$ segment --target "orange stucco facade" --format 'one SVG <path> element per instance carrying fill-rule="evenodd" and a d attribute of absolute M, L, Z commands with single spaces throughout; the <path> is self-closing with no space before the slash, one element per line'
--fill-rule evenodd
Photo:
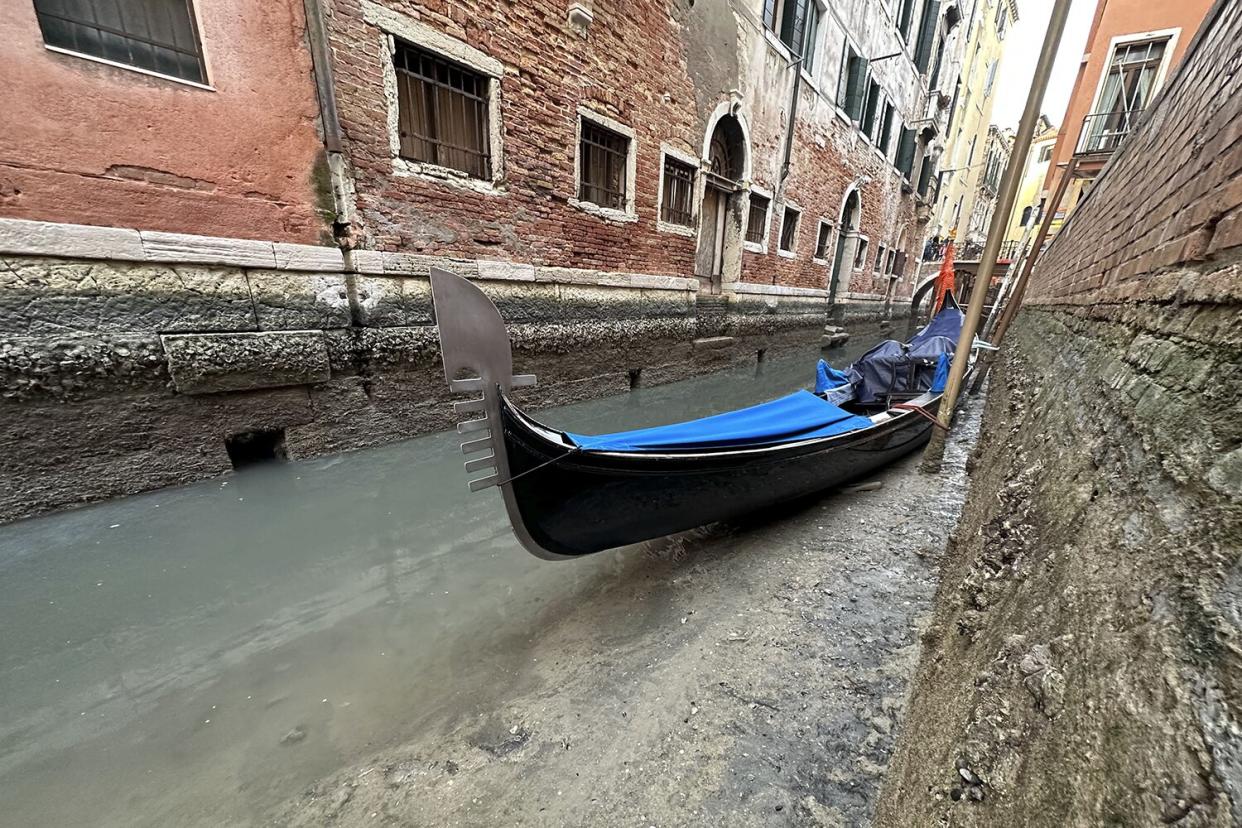
<path fill-rule="evenodd" d="M 0 216 L 231 237 L 315 243 L 330 237 L 329 223 L 316 208 L 322 148 L 317 125 L 318 110 L 301 0 L 196 0 L 194 8 L 207 70 L 207 86 L 178 82 L 46 48 L 32 0 L 0 2 L 0 70 L 5 96 L 0 112 Z"/>
<path fill-rule="evenodd" d="M 1159 80 L 1160 86 L 1181 59 L 1214 0 L 1099 0 L 1073 90 L 1063 121 L 1045 184 L 1045 190 L 1052 192 L 1078 146 L 1085 119 L 1091 113 L 1103 75 L 1109 64 L 1114 42 L 1121 40 L 1136 40 L 1155 33 L 1168 33 L 1171 37 L 1171 48 Z M 1073 204 L 1073 194 L 1066 203 Z"/>

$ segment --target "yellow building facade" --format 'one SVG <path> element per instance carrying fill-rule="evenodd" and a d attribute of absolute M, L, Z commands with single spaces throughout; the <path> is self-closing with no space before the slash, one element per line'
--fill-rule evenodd
<path fill-rule="evenodd" d="M 1022 180 L 1006 232 L 1005 241 L 1015 243 L 1020 241 L 1027 222 L 1038 216 L 1040 204 L 1046 195 L 1044 187 L 1059 132 L 1049 121 L 1046 116 L 1041 115 L 1036 127 L 1036 132 L 1024 165 Z"/>
<path fill-rule="evenodd" d="M 1017 0 L 979 0 L 971 11 L 954 111 L 945 138 L 938 192 L 927 232 L 929 238 L 954 235 L 959 245 L 969 242 L 980 242 L 987 229 L 971 231 L 972 219 L 982 212 L 979 200 L 988 198 L 983 186 L 986 172 L 989 131 L 1004 43 L 1008 30 L 1018 18 Z"/>

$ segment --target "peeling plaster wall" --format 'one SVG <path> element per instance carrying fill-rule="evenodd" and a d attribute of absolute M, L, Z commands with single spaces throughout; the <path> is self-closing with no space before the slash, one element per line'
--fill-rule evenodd
<path fill-rule="evenodd" d="M 294 242 L 331 241 L 331 220 L 317 211 L 316 168 L 323 162 L 316 124 L 318 113 L 301 0 L 196 2 L 210 90 L 45 49 L 32 1 L 0 3 L 0 77 L 4 77 L 5 93 L 0 119 L 5 146 L 0 158 L 0 216 Z"/>

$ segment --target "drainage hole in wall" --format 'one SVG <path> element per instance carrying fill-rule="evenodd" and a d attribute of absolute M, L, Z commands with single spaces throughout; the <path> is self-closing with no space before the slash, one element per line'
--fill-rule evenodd
<path fill-rule="evenodd" d="M 759 349 L 757 352 L 757 362 L 763 362 L 765 358 L 766 354 L 766 349 Z"/>
<path fill-rule="evenodd" d="M 287 458 L 284 429 L 274 429 L 239 433 L 226 438 L 225 444 L 228 455 L 234 469 L 240 469 L 268 462 L 284 462 Z"/>
<path fill-rule="evenodd" d="M 629 381 L 629 386 L 631 390 L 639 387 L 641 379 L 641 368 L 637 369 L 631 369 L 628 371 Z"/>

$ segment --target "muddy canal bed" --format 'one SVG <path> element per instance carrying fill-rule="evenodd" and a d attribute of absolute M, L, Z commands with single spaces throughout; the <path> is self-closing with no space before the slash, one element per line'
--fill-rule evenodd
<path fill-rule="evenodd" d="M 865 821 L 891 747 L 916 649 L 917 629 L 934 591 L 934 561 L 959 507 L 967 427 L 949 450 L 951 473 L 929 480 L 908 460 L 879 475 L 883 489 L 827 498 L 784 514 L 567 563 L 538 562 L 516 546 L 494 492 L 468 495 L 453 435 L 443 434 L 336 458 L 278 466 L 0 527 L 0 823 L 28 826 L 336 824 L 833 824 Z M 759 402 L 807 384 L 816 352 L 545 413 L 554 425 L 589 432 L 654 424 Z"/>

